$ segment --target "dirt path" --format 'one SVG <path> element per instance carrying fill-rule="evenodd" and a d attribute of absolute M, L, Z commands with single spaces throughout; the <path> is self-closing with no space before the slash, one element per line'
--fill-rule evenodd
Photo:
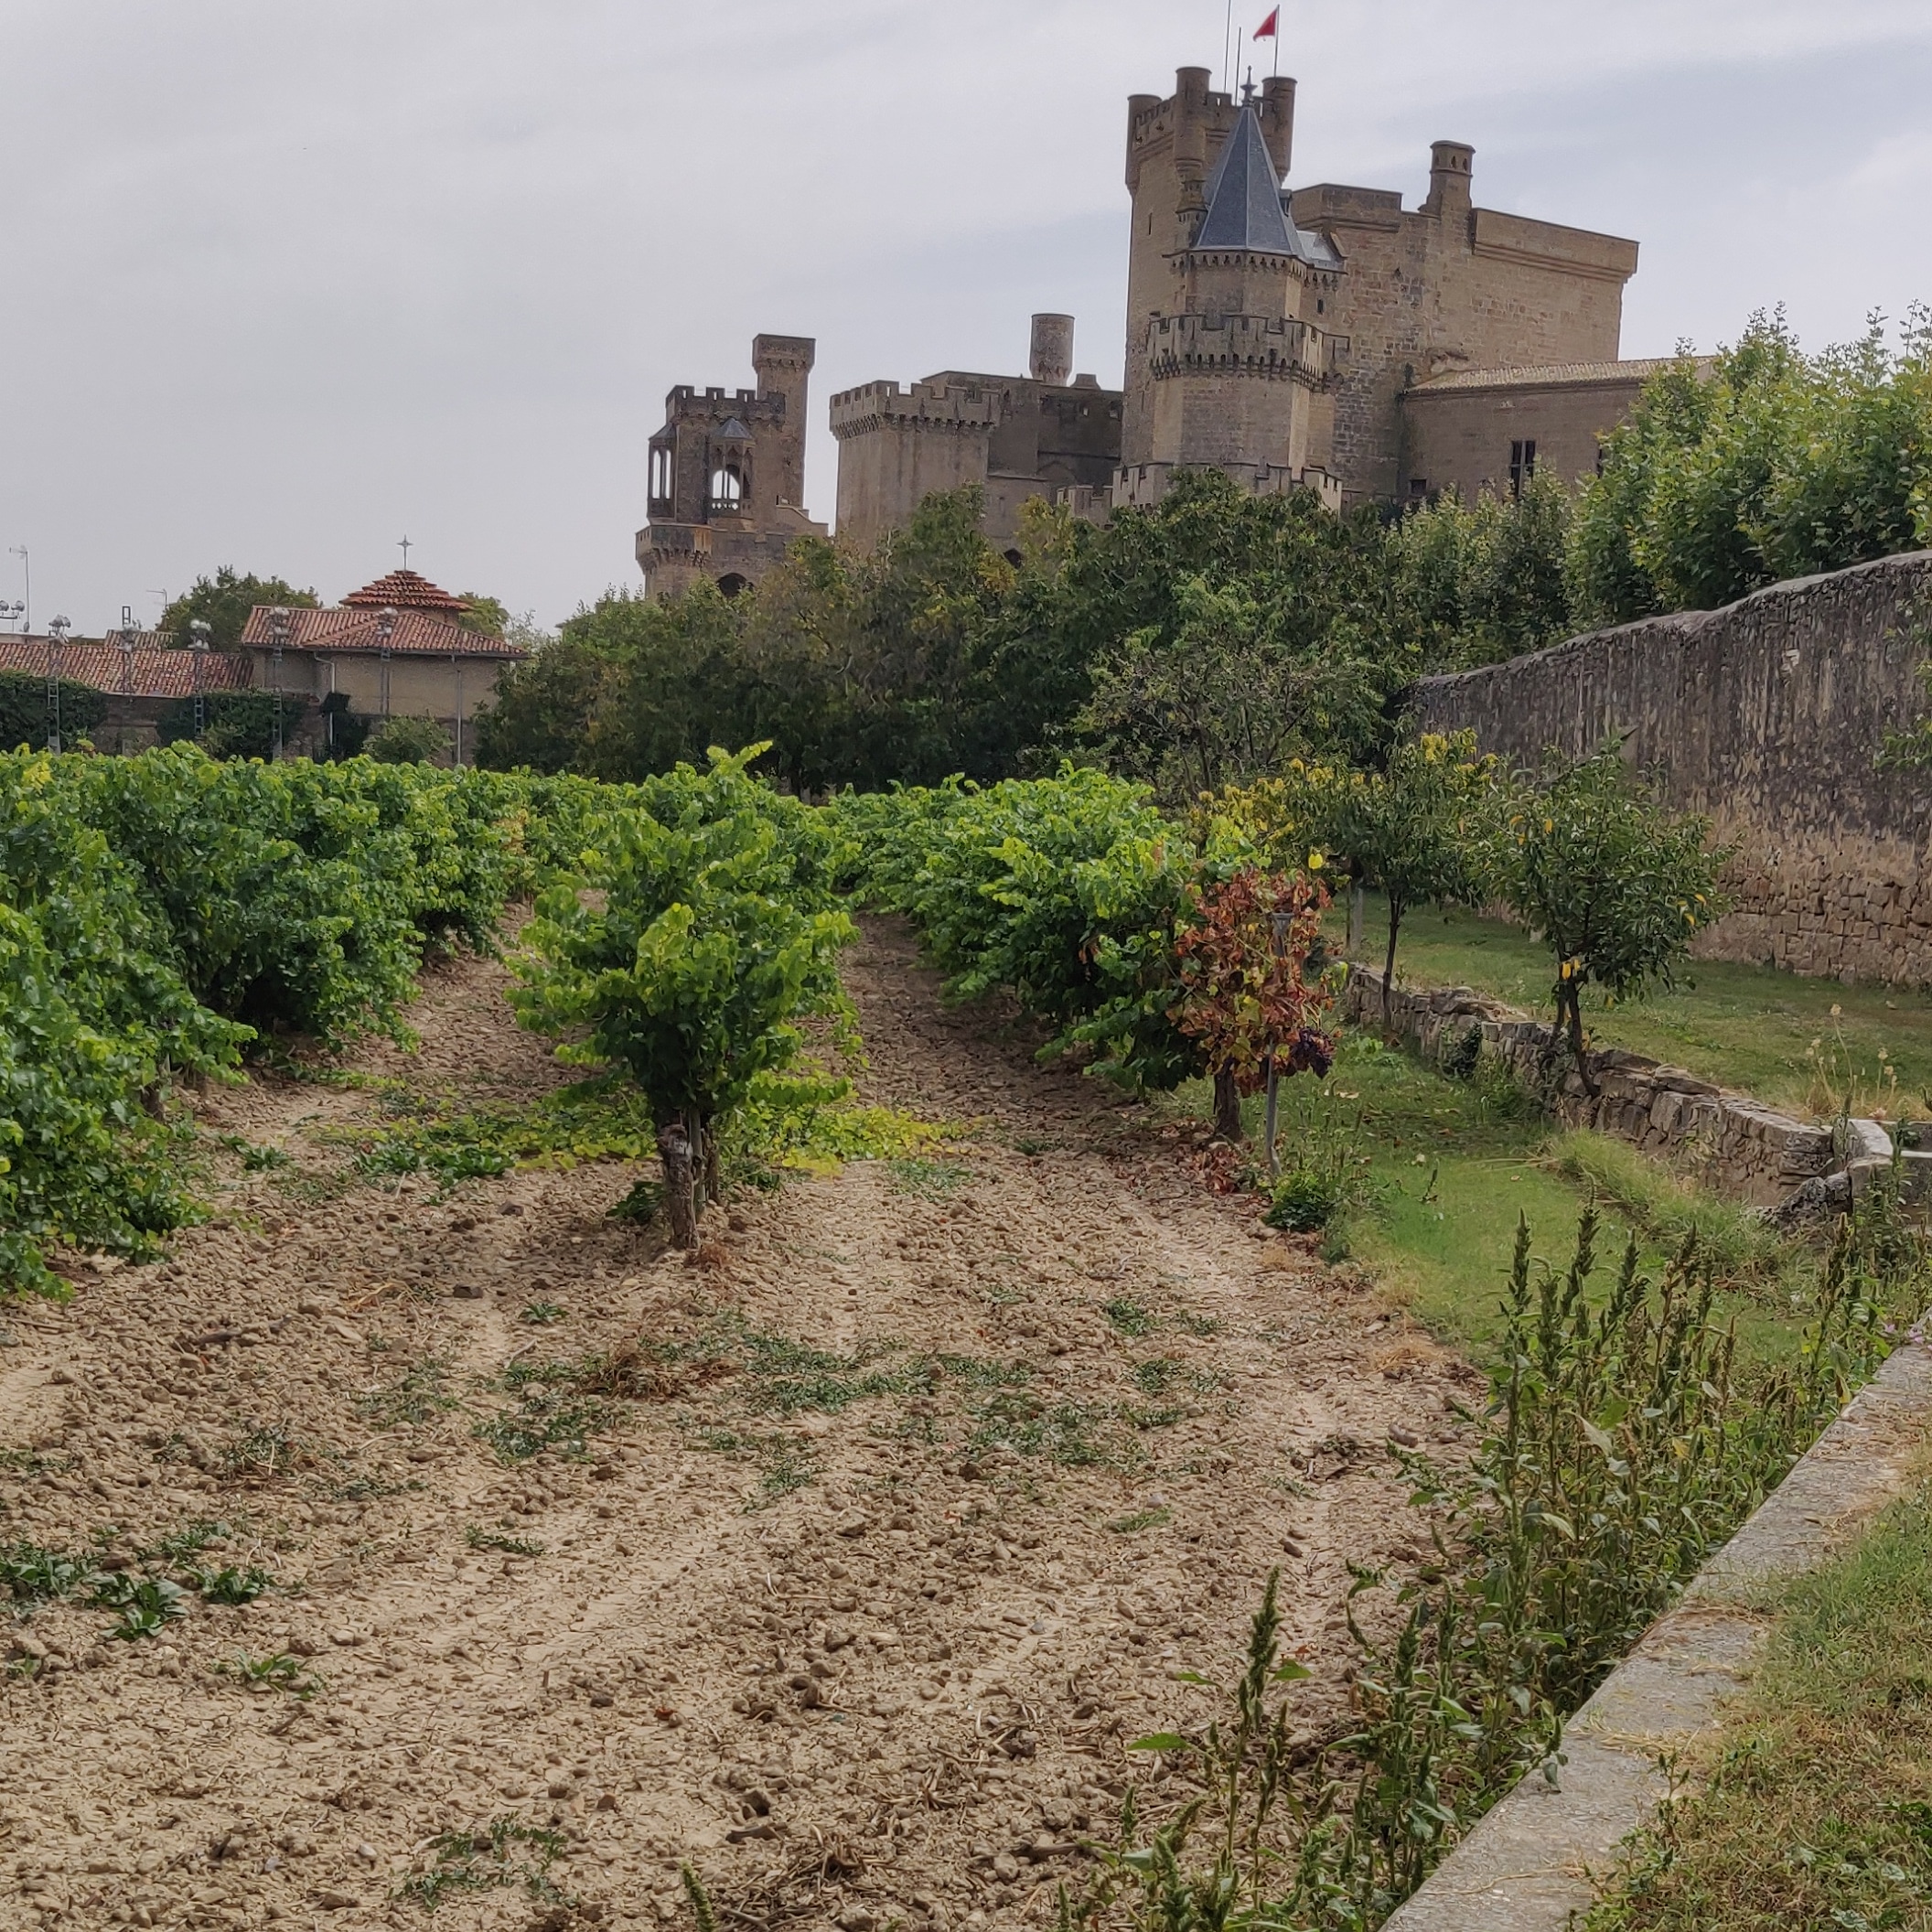
<path fill-rule="evenodd" d="M 1392 1425 L 1447 1442 L 1451 1364 L 1344 1281 L 1195 1181 L 1177 1138 L 1089 1081 L 1037 1068 L 993 1014 L 946 1011 L 902 932 L 875 926 L 849 961 L 877 1100 L 976 1126 L 959 1147 L 920 1164 L 863 1163 L 735 1202 L 697 1269 L 606 1212 L 636 1176 L 615 1164 L 467 1183 L 443 1201 L 425 1179 L 339 1190 L 327 1126 L 381 1112 L 381 1093 L 272 1081 L 217 1096 L 205 1124 L 230 1136 L 218 1223 L 180 1237 L 167 1264 L 88 1275 L 69 1306 L 0 1306 L 0 1542 L 131 1554 L 188 1530 L 209 1540 L 172 1563 L 268 1568 L 281 1585 L 242 1608 L 201 1600 L 156 1638 L 109 1641 L 110 1612 L 54 1601 L 16 1625 L 0 1705 L 0 1924 L 426 1924 L 401 1883 L 441 1856 L 432 1838 L 509 1819 L 555 1841 L 511 1836 L 445 1888 L 435 1923 L 452 1927 L 682 1923 L 676 1865 L 692 1858 L 738 1925 L 1040 1925 L 1082 1827 L 1109 1814 L 1131 1768 L 1125 1740 L 1207 1713 L 1206 1693 L 1171 1680 L 1184 1667 L 1222 1680 L 1269 1566 L 1283 1565 L 1294 1639 L 1316 1671 L 1304 1714 L 1319 1729 L 1343 1710 L 1345 1562 L 1405 1562 L 1415 1532 L 1381 1444 Z M 498 967 L 471 963 L 431 977 L 415 1014 L 423 1052 L 366 1051 L 361 1070 L 486 1095 L 527 1094 L 563 1078 L 507 1017 Z M 492 1421 L 509 1448 L 586 1427 L 587 1454 L 503 1458 L 473 1432 Z M 234 1661 L 283 1656 L 317 1690 L 247 1683 Z M 630 1336 L 655 1347 L 599 1388 L 578 1371 Z M 544 1865 L 563 1905 L 492 1880 Z M 284 1147 L 291 1164 L 247 1173 L 242 1145 Z"/>

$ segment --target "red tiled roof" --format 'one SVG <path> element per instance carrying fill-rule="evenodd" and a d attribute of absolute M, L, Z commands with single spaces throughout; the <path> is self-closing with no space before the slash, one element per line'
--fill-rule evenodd
<path fill-rule="evenodd" d="M 352 607 L 434 610 L 456 614 L 467 609 L 468 606 L 411 569 L 395 570 L 342 598 L 342 605 Z"/>
<path fill-rule="evenodd" d="M 62 679 L 88 685 L 110 694 L 166 700 L 191 696 L 195 690 L 194 651 L 164 648 L 152 641 L 157 633 L 110 633 L 107 642 L 67 644 L 59 654 Z M 253 685 L 253 660 L 245 654 L 209 652 L 203 654 L 202 688 L 205 692 L 250 689 Z M 48 665 L 45 638 L 0 638 L 0 670 L 45 676 Z M 151 641 L 124 649 L 119 639 L 145 638 Z"/>
<path fill-rule="evenodd" d="M 528 656 L 523 647 L 461 628 L 453 618 L 431 610 L 398 606 L 388 646 L 394 655 L 425 655 L 516 660 Z M 383 646 L 379 610 L 345 606 L 289 609 L 283 641 L 285 649 L 327 653 L 378 653 Z M 252 609 L 241 640 L 244 647 L 260 649 L 272 647 L 271 608 L 259 606 Z"/>

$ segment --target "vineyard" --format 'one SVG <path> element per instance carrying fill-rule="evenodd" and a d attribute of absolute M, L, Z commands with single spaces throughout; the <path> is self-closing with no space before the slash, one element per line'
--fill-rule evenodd
<path fill-rule="evenodd" d="M 1521 1231 L 1493 1367 L 1460 1363 L 1318 1250 L 1354 1172 L 1334 1067 L 1340 965 L 1320 937 L 1333 877 L 1373 878 L 1396 909 L 1456 890 L 1505 898 L 1547 936 L 1558 1011 L 1663 973 L 1719 897 L 1697 828 L 1658 828 L 1605 761 L 1508 780 L 1458 743 L 1427 740 L 1372 780 L 1316 767 L 1165 815 L 1146 789 L 1097 772 L 800 801 L 753 775 L 757 748 L 632 786 L 402 766 L 222 763 L 184 746 L 127 758 L 5 758 L 0 1215 L 0 1572 L 15 1617 L 0 1814 L 27 1922 L 251 1923 L 306 1910 L 530 1927 L 702 1918 L 734 1924 L 1195 1926 L 1239 1919 L 1334 1932 L 1376 1926 L 1511 1781 L 1559 1764 L 1562 1720 L 1921 1310 L 1924 1263 L 1881 1189 L 1789 1278 L 1806 1332 L 1784 1359 L 1744 1365 L 1713 1308 L 1721 1271 L 1704 1252 L 1598 1254 L 1599 1225 Z"/>

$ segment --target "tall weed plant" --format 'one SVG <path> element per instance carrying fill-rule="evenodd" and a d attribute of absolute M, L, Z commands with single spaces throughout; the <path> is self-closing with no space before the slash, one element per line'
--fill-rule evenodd
<path fill-rule="evenodd" d="M 1503 1793 L 1527 1774 L 1562 1783 L 1564 1721 L 1785 1472 L 1927 1305 L 1928 1273 L 1925 1240 L 1901 1215 L 1895 1182 L 1871 1190 L 1818 1269 L 1810 1328 L 1792 1361 L 1752 1377 L 1739 1369 L 1732 1329 L 1713 1319 L 1714 1270 L 1694 1237 L 1655 1275 L 1643 1270 L 1633 1241 L 1605 1282 L 1598 1266 L 1596 1214 L 1586 1210 L 1567 1267 L 1537 1264 L 1527 1223 L 1519 1225 L 1479 1448 L 1462 1470 L 1404 1453 L 1415 1505 L 1429 1515 L 1436 1558 L 1386 1602 L 1387 1577 L 1355 1568 L 1347 1617 L 1358 1652 L 1349 1733 L 1322 1751 L 1292 1746 L 1288 1698 L 1305 1669 L 1279 1654 L 1278 1587 L 1269 1580 L 1227 1718 L 1137 1741 L 1169 1771 L 1157 1807 L 1133 1790 L 1087 1890 L 1060 1895 L 1061 1927 L 1167 1932 L 1265 1927 L 1275 1932 L 1365 1932 L 1383 1922 Z"/>

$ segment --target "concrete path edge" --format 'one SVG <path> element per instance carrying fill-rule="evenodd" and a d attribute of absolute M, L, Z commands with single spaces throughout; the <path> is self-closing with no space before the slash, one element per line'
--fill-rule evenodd
<path fill-rule="evenodd" d="M 1563 1932 L 1594 1901 L 1624 1841 L 1649 1820 L 1668 1787 L 1658 1760 L 1709 1738 L 1722 1722 L 1722 1702 L 1745 1682 L 1769 1623 L 1761 1606 L 1780 1583 L 1819 1567 L 1841 1551 L 1877 1512 L 1910 1488 L 1932 1414 L 1932 1349 L 1916 1336 L 1901 1345 L 1728 1543 L 1712 1555 L 1673 1609 L 1662 1615 L 1569 1723 L 1558 1783 L 1532 1776 L 1497 1803 L 1414 1895 L 1386 1922 L 1385 1932 Z"/>

